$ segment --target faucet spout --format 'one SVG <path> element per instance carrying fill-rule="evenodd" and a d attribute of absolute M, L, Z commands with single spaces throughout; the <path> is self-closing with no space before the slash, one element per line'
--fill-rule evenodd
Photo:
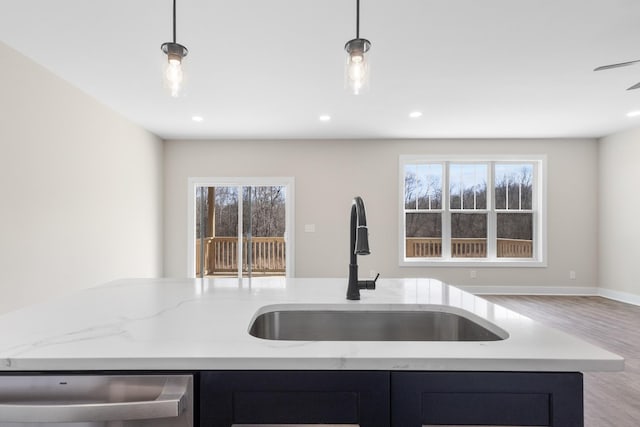
<path fill-rule="evenodd" d="M 351 238 L 356 240 L 354 245 L 352 242 L 351 249 L 353 256 L 358 255 L 366 255 L 370 254 L 368 239 L 368 229 L 366 219 L 366 214 L 363 201 L 361 197 L 357 196 L 353 200 L 351 212 Z"/>
<path fill-rule="evenodd" d="M 375 289 L 375 282 L 377 278 L 373 280 L 359 281 L 358 274 L 357 255 L 366 255 L 370 254 L 368 239 L 368 231 L 364 203 L 361 197 L 357 196 L 353 199 L 351 210 L 350 221 L 350 252 L 349 275 L 347 294 L 347 299 L 352 300 L 360 300 L 360 294 L 359 289 Z"/>

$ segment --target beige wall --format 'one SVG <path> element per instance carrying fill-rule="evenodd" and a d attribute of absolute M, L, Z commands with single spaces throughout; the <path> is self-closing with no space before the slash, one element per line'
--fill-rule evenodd
<path fill-rule="evenodd" d="M 138 127 L 0 42 L 0 79 L 3 83 L 0 112 L 0 313 L 62 294 L 71 290 L 90 286 L 117 278 L 161 275 L 162 217 L 162 142 L 157 137 Z"/>
<path fill-rule="evenodd" d="M 599 284 L 605 290 L 627 293 L 640 296 L 640 282 L 636 266 L 640 260 L 640 193 L 638 189 L 640 182 L 640 169 L 638 163 L 640 156 L 640 129 L 615 134 L 602 139 L 599 144 L 599 185 L 599 239 L 600 243 L 599 256 L 600 267 Z"/>
<path fill-rule="evenodd" d="M 640 232 L 635 216 L 640 200 L 632 196 L 640 176 L 634 160 L 640 156 L 640 130 L 619 133 L 597 141 L 590 139 L 500 140 L 419 140 L 197 141 L 165 141 L 163 161 L 163 142 L 0 42 L 0 55 L 5 65 L 0 72 L 4 84 L 0 118 L 0 312 L 120 277 L 160 276 L 164 269 L 167 276 L 186 275 L 187 176 L 294 176 L 296 180 L 296 277 L 342 277 L 347 275 L 348 215 L 352 196 L 362 194 L 367 207 L 373 255 L 359 258 L 362 276 L 374 269 L 387 277 L 433 276 L 461 286 L 525 286 L 592 287 L 598 284 L 604 289 L 640 296 L 640 285 L 632 271 L 640 251 L 636 247 Z M 544 154 L 548 156 L 548 268 L 476 268 L 477 279 L 469 278 L 469 268 L 398 267 L 397 167 L 399 154 Z M 316 233 L 304 233 L 304 224 L 316 224 Z M 569 280 L 570 270 L 577 272 L 577 280 Z"/>
<path fill-rule="evenodd" d="M 295 275 L 299 277 L 346 277 L 348 263 L 348 223 L 352 196 L 361 195 L 366 204 L 372 254 L 366 257 L 359 257 L 362 275 L 367 276 L 372 269 L 380 272 L 382 277 L 436 277 L 457 285 L 556 286 L 594 287 L 597 283 L 597 141 L 592 139 L 576 140 L 547 139 L 543 140 L 400 140 L 234 141 L 165 141 L 165 253 L 165 274 L 169 276 L 185 276 L 187 261 L 187 178 L 192 176 L 294 176 L 296 193 L 295 256 L 296 266 Z M 477 279 L 470 279 L 470 268 L 423 268 L 398 266 L 398 155 L 423 153 L 450 154 L 546 154 L 548 159 L 548 268 L 477 268 Z M 316 233 L 304 233 L 304 224 L 316 224 Z M 569 280 L 569 270 L 576 271 L 576 280 Z"/>

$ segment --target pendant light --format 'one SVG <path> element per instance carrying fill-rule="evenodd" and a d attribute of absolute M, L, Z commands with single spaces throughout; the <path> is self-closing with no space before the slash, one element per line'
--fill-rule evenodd
<path fill-rule="evenodd" d="M 176 42 L 176 0 L 173 0 L 173 41 L 164 43 L 161 46 L 162 51 L 167 55 L 167 62 L 165 65 L 163 74 L 164 86 L 170 90 L 171 96 L 178 97 L 184 85 L 184 78 L 183 61 L 188 53 L 188 49 L 184 46 Z"/>
<path fill-rule="evenodd" d="M 366 55 L 372 44 L 366 39 L 360 38 L 359 33 L 360 0 L 356 0 L 356 38 L 349 41 L 345 44 L 345 50 L 347 53 L 347 59 L 345 71 L 345 85 L 349 91 L 356 95 L 369 89 L 370 69 L 368 59 Z"/>

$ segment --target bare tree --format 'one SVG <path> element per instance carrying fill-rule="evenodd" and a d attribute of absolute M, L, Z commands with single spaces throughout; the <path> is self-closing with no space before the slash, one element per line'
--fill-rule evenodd
<path fill-rule="evenodd" d="M 245 204 L 244 215 L 244 227 L 246 231 L 250 220 L 251 228 L 251 235 L 258 237 L 280 237 L 284 236 L 285 228 L 285 196 L 284 187 L 278 186 L 262 186 L 258 187 L 246 187 L 243 202 Z"/>

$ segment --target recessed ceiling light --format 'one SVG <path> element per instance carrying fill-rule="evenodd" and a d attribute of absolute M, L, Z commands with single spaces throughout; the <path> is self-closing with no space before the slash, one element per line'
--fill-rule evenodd
<path fill-rule="evenodd" d="M 418 118 L 422 116 L 423 114 L 422 112 L 418 111 L 413 111 L 415 112 L 411 112 L 409 115 L 410 118 Z"/>
<path fill-rule="evenodd" d="M 202 122 L 204 120 L 202 116 L 193 116 L 192 119 L 195 122 Z"/>
<path fill-rule="evenodd" d="M 332 118 L 328 115 L 321 115 L 320 117 L 319 115 L 319 120 L 325 122 L 332 120 L 330 119 Z"/>
<path fill-rule="evenodd" d="M 640 116 L 640 110 L 635 110 L 637 111 L 633 111 L 626 113 L 627 117 L 635 117 Z"/>

